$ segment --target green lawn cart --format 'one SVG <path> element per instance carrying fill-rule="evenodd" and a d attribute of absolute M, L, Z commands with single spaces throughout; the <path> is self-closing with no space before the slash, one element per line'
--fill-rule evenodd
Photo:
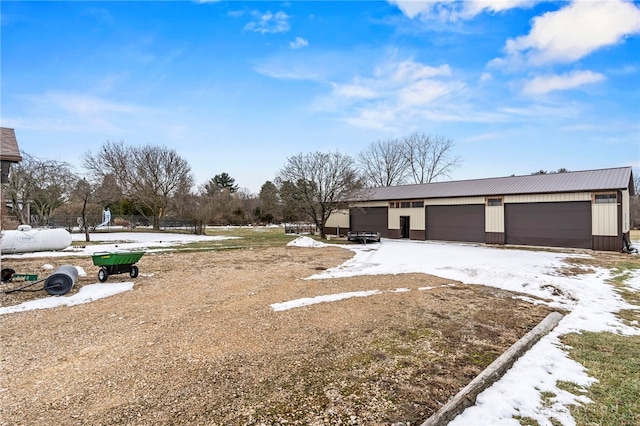
<path fill-rule="evenodd" d="M 136 278 L 139 272 L 138 268 L 135 264 L 144 254 L 144 252 L 100 252 L 92 255 L 93 262 L 95 266 L 100 266 L 98 277 L 100 282 L 105 282 L 108 278 L 109 275 L 128 273 L 131 278 Z"/>

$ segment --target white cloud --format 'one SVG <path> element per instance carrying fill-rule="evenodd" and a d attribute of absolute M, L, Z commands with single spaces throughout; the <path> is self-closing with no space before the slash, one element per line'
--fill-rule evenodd
<path fill-rule="evenodd" d="M 528 35 L 508 40 L 505 49 L 508 56 L 508 62 L 520 60 L 519 55 L 525 55 L 528 62 L 534 65 L 538 65 L 546 63 L 569 63 L 580 59 L 601 48 L 619 43 L 627 36 L 640 33 L 640 9 L 630 2 L 619 0 L 609 0 L 605 1 L 575 1 L 569 5 L 557 11 L 546 13 L 534 19 L 531 31 Z"/>
<path fill-rule="evenodd" d="M 28 104 L 33 116 L 28 120 L 34 122 L 29 128 L 53 128 L 57 129 L 65 128 L 75 131 L 90 129 L 100 129 L 104 131 L 122 131 L 114 123 L 121 122 L 122 117 L 143 116 L 160 112 L 144 106 L 110 100 L 85 94 L 51 91 L 38 94 L 29 94 L 17 95 L 20 99 Z"/>
<path fill-rule="evenodd" d="M 308 41 L 305 39 L 301 37 L 296 37 L 295 40 L 289 43 L 291 49 L 300 49 L 300 48 L 308 46 Z"/>
<path fill-rule="evenodd" d="M 377 92 L 371 88 L 367 87 L 357 82 L 356 83 L 342 84 L 333 84 L 333 94 L 338 97 L 350 99 L 371 99 L 377 97 Z"/>
<path fill-rule="evenodd" d="M 400 89 L 398 93 L 398 97 L 399 104 L 404 109 L 411 108 L 409 107 L 425 106 L 439 99 L 447 96 L 453 89 L 451 84 L 435 80 L 421 80 Z"/>
<path fill-rule="evenodd" d="M 397 111 L 392 108 L 379 103 L 375 108 L 366 108 L 358 109 L 355 114 L 353 114 L 345 119 L 344 121 L 352 126 L 357 127 L 379 130 L 393 130 L 393 124 L 396 120 L 397 115 Z"/>
<path fill-rule="evenodd" d="M 388 0 L 389 3 L 395 5 L 408 17 L 412 19 L 420 15 L 427 15 L 431 14 L 437 2 L 420 1 L 404 0 Z"/>
<path fill-rule="evenodd" d="M 48 92 L 42 96 L 41 101 L 46 103 L 50 103 L 62 109 L 75 114 L 86 116 L 98 115 L 111 112 L 122 113 L 134 113 L 140 111 L 140 107 L 134 105 L 114 102 L 102 99 L 89 95 L 58 92 Z"/>
<path fill-rule="evenodd" d="M 242 17 L 244 15 L 244 11 L 240 10 L 232 10 L 227 13 L 228 17 L 229 16 L 236 18 Z"/>
<path fill-rule="evenodd" d="M 393 80 L 399 82 L 409 82 L 419 80 L 425 78 L 429 78 L 439 76 L 449 76 L 451 73 L 451 68 L 447 65 L 443 65 L 439 67 L 431 67 L 415 62 L 412 60 L 407 60 L 391 65 L 390 69 L 385 70 L 386 73 L 390 73 Z M 380 69 L 378 73 L 382 72 Z"/>
<path fill-rule="evenodd" d="M 493 133 L 489 133 L 477 134 L 473 136 L 468 137 L 463 140 L 463 142 L 470 143 L 483 142 L 489 140 L 489 141 L 502 138 L 504 137 L 504 134 L 495 132 L 491 132 Z"/>
<path fill-rule="evenodd" d="M 370 76 L 359 76 L 343 83 L 332 83 L 333 90 L 330 94 L 318 102 L 316 106 L 323 110 L 346 112 L 346 122 L 355 126 L 376 129 L 388 129 L 399 124 L 403 119 L 428 114 L 430 109 L 438 108 L 448 99 L 460 93 L 465 87 L 464 83 L 451 79 L 452 69 L 447 65 L 433 67 L 411 60 L 390 61 L 375 68 Z"/>
<path fill-rule="evenodd" d="M 262 34 L 269 33 L 276 33 L 287 32 L 290 28 L 288 21 L 289 16 L 283 12 L 278 12 L 274 14 L 269 11 L 263 14 L 254 11 L 252 14 L 257 20 L 247 23 L 244 28 L 246 30 L 262 33 Z"/>
<path fill-rule="evenodd" d="M 464 6 L 462 16 L 468 19 L 472 18 L 486 11 L 494 13 L 498 13 L 515 8 L 529 8 L 539 2 L 539 0 L 469 0 L 464 2 Z"/>
<path fill-rule="evenodd" d="M 536 77 L 524 85 L 523 92 L 525 94 L 536 95 L 548 93 L 554 91 L 573 89 L 586 84 L 596 83 L 604 80 L 606 77 L 602 74 L 590 71 L 576 71 L 562 75 L 552 75 Z"/>
<path fill-rule="evenodd" d="M 493 77 L 491 73 L 487 72 L 483 72 L 480 77 L 479 80 L 480 83 L 484 83 L 489 81 L 493 79 Z"/>
<path fill-rule="evenodd" d="M 455 0 L 431 0 L 427 1 L 417 0 L 388 0 L 389 3 L 397 6 L 407 18 L 436 19 L 442 21 L 449 21 L 454 22 L 460 19 L 465 20 L 469 20 L 482 13 L 498 13 L 515 8 L 520 8 L 531 7 L 541 0 L 467 0 L 463 1 Z"/>

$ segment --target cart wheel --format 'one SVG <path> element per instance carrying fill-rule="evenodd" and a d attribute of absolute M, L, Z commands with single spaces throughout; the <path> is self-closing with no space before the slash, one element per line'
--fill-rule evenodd
<path fill-rule="evenodd" d="M 131 278 L 135 278 L 138 276 L 139 270 L 137 266 L 133 265 L 131 267 L 130 274 Z"/>
<path fill-rule="evenodd" d="M 108 272 L 106 268 L 104 267 L 103 267 L 99 270 L 98 275 L 98 277 L 100 282 L 104 282 L 107 281 L 108 277 Z"/>

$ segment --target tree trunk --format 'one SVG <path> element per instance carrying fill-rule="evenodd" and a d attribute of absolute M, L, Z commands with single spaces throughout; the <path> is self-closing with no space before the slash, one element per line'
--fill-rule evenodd
<path fill-rule="evenodd" d="M 89 227 L 87 223 L 86 214 L 86 208 L 87 200 L 85 199 L 83 203 L 82 214 L 82 222 L 84 227 L 85 233 L 85 240 L 86 242 L 90 242 L 90 238 Z"/>

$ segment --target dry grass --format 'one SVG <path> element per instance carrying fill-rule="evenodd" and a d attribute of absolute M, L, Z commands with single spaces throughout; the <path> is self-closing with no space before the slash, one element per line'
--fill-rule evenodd
<path fill-rule="evenodd" d="M 98 425 L 117 424 L 155 425 L 160 424 L 309 424 L 313 425 L 418 423 L 424 420 L 505 350 L 549 313 L 549 309 L 512 298 L 511 293 L 487 287 L 464 285 L 433 276 L 414 274 L 320 280 L 301 279 L 349 259 L 352 253 L 339 248 L 316 249 L 273 247 L 247 250 L 146 254 L 139 263 L 141 273 L 132 291 L 84 305 L 0 316 L 3 378 L 0 391 L 0 424 Z M 361 290 L 391 290 L 408 287 L 408 292 L 385 292 L 379 295 L 274 312 L 268 305 L 298 298 Z M 22 273 L 38 272 L 43 263 L 68 264 L 71 259 L 11 260 L 13 268 Z M 83 267 L 91 277 L 82 278 L 77 287 L 96 282 L 97 269 L 88 258 L 74 258 L 72 263 Z M 44 294 L 0 296 L 1 306 Z M 109 282 L 129 280 L 127 275 L 109 277 Z"/>

